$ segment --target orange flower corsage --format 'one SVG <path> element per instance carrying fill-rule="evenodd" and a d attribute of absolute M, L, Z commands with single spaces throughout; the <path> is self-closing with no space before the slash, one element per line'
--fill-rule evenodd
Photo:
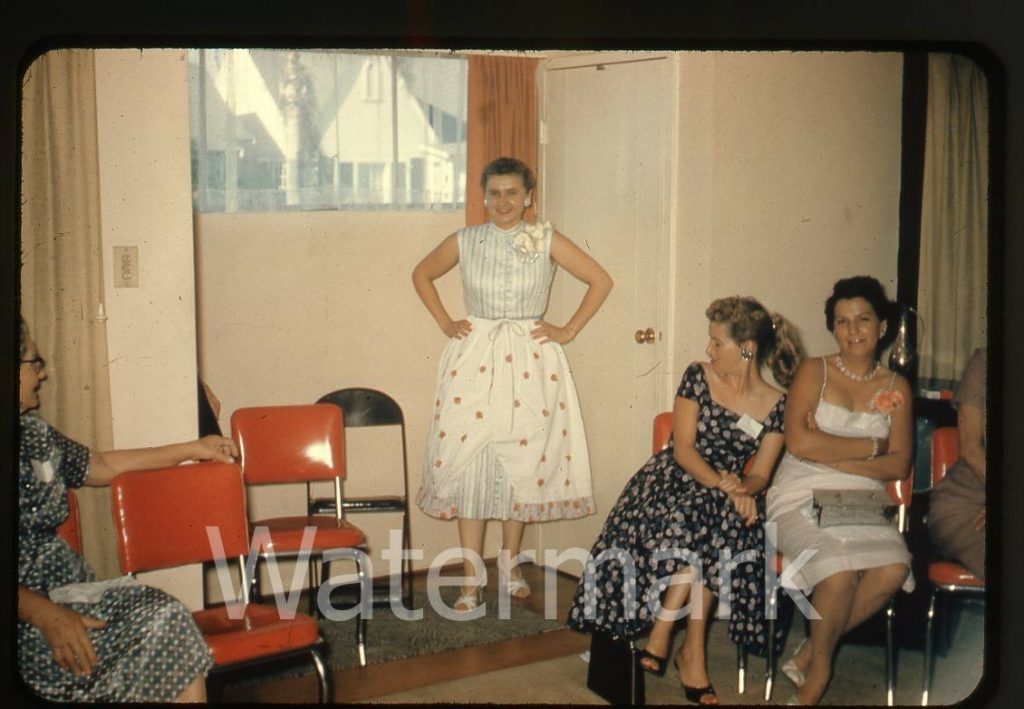
<path fill-rule="evenodd" d="M 891 389 L 880 389 L 873 397 L 870 403 L 870 407 L 874 410 L 888 416 L 905 404 L 905 399 L 901 392 Z"/>

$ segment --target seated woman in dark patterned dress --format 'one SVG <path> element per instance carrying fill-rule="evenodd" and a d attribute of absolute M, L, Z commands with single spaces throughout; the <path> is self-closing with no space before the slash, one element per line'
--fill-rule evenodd
<path fill-rule="evenodd" d="M 582 632 L 602 632 L 628 641 L 651 630 L 640 661 L 648 671 L 663 674 L 667 665 L 675 620 L 687 615 L 687 632 L 676 667 L 686 698 L 700 704 L 718 703 L 705 661 L 706 621 L 716 595 L 730 604 L 730 638 L 756 654 L 765 655 L 768 642 L 764 611 L 764 490 L 783 447 L 784 394 L 761 378 L 761 366 L 769 365 L 777 383 L 787 387 L 803 354 L 795 330 L 779 314 L 771 314 L 754 298 L 732 297 L 714 301 L 706 311 L 709 323 L 708 363 L 693 362 L 684 372 L 673 409 L 673 445 L 652 457 L 631 479 L 607 519 L 588 560 L 570 612 L 569 627 Z M 751 458 L 754 462 L 744 475 L 744 467 Z M 781 623 L 775 643 L 781 643 Z"/>
<path fill-rule="evenodd" d="M 205 675 L 213 663 L 210 651 L 186 607 L 164 592 L 135 583 L 112 583 L 104 592 L 102 586 L 69 586 L 94 581 L 92 569 L 55 532 L 68 515 L 67 487 L 106 485 L 119 472 L 169 466 L 188 460 L 232 461 L 238 450 L 230 439 L 212 435 L 192 442 L 143 449 L 95 452 L 63 436 L 32 411 L 39 406 L 38 389 L 46 376 L 45 365 L 22 319 L 19 347 L 19 408 L 18 669 L 25 683 L 43 699 L 60 702 L 205 701 Z"/>

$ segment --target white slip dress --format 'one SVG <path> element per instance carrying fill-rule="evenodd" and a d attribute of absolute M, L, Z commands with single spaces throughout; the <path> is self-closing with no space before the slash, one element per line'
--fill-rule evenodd
<path fill-rule="evenodd" d="M 895 526 L 847 525 L 821 528 L 813 517 L 813 490 L 833 489 L 886 491 L 881 481 L 844 472 L 824 464 L 799 458 L 786 451 L 766 496 L 766 534 L 774 525 L 777 547 L 788 563 L 809 549 L 814 554 L 793 573 L 791 584 L 808 594 L 821 580 L 842 571 L 869 569 L 897 563 L 910 565 L 911 557 L 903 537 Z M 888 416 L 877 412 L 856 412 L 826 401 L 823 397 L 827 376 L 827 364 L 822 358 L 825 375 L 814 418 L 819 430 L 836 436 L 888 438 L 890 426 Z M 911 573 L 902 587 L 908 592 L 913 590 L 915 583 Z"/>

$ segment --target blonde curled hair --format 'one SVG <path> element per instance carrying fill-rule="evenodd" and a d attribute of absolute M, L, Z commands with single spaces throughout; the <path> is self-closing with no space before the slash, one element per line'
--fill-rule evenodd
<path fill-rule="evenodd" d="M 776 381 L 782 386 L 788 388 L 804 355 L 804 351 L 797 331 L 781 314 L 768 312 L 762 304 L 753 297 L 733 296 L 712 301 L 705 313 L 709 321 L 728 325 L 731 338 L 738 343 L 753 339 L 757 348 L 757 362 L 759 366 L 768 365 Z"/>

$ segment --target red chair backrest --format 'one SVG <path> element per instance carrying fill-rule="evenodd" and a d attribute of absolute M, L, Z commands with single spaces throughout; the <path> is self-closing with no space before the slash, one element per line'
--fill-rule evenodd
<path fill-rule="evenodd" d="M 79 554 L 83 553 L 81 532 L 80 513 L 76 494 L 70 488 L 67 493 L 69 512 L 67 519 L 57 527 L 57 533 L 73 550 Z"/>
<path fill-rule="evenodd" d="M 671 411 L 667 411 L 658 414 L 654 419 L 652 445 L 652 455 L 668 447 L 673 429 L 673 420 Z"/>
<path fill-rule="evenodd" d="M 246 484 L 259 484 L 341 479 L 345 478 L 344 428 L 342 410 L 334 404 L 313 404 L 307 405 L 251 407 L 236 410 L 231 417 L 232 436 L 240 449 L 240 463 Z"/>
<path fill-rule="evenodd" d="M 900 480 L 891 480 L 887 482 L 886 488 L 893 502 L 905 507 L 910 504 L 913 490 L 913 474 L 909 472 L 906 477 Z"/>
<path fill-rule="evenodd" d="M 958 427 L 940 427 L 933 431 L 931 443 L 931 485 L 936 485 L 945 477 L 947 470 L 955 464 L 959 458 Z"/>
<path fill-rule="evenodd" d="M 237 464 L 207 462 L 146 471 L 124 472 L 111 481 L 111 500 L 120 565 L 123 574 L 214 560 L 220 558 L 233 559 L 248 553 L 248 526 L 242 477 Z M 224 553 L 216 553 L 207 532 L 208 527 L 219 531 Z"/>

